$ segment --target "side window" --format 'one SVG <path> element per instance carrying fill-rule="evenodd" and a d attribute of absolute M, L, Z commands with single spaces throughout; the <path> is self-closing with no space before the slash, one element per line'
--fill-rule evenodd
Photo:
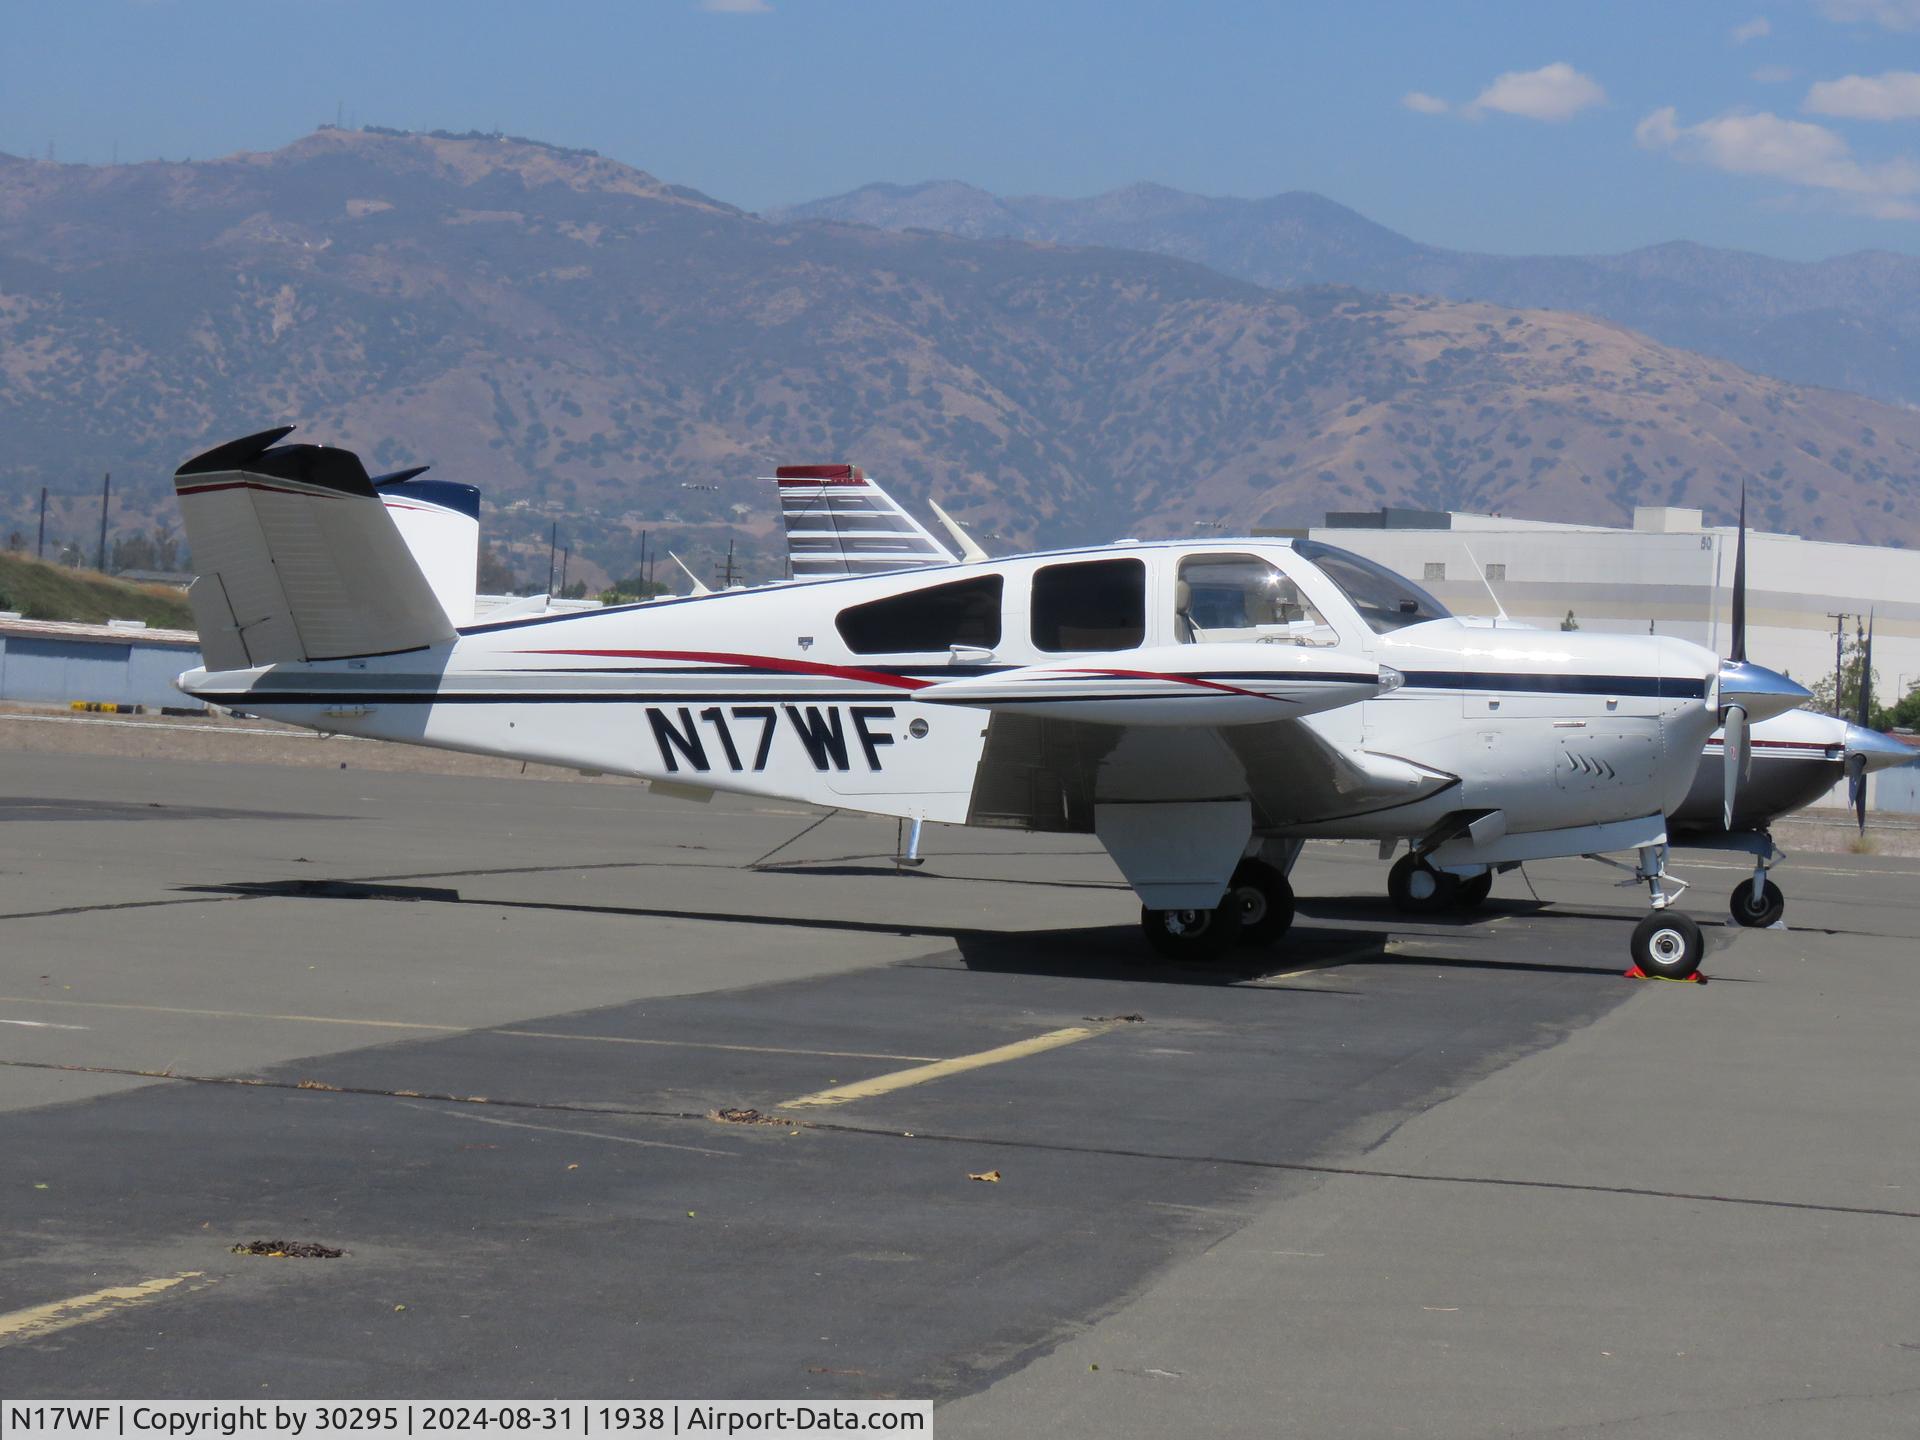
<path fill-rule="evenodd" d="M 1003 577 L 992 573 L 849 607 L 838 614 L 835 627 L 852 652 L 862 654 L 944 651 L 957 644 L 992 649 L 1000 642 Z"/>
<path fill-rule="evenodd" d="M 1339 637 L 1291 579 L 1266 560 L 1250 555 L 1204 554 L 1187 557 L 1180 563 L 1175 589 L 1175 639 L 1181 643 L 1256 642 L 1310 645 L 1336 645 Z"/>
<path fill-rule="evenodd" d="M 1036 649 L 1052 652 L 1107 651 L 1135 648 L 1143 643 L 1145 634 L 1145 564 L 1140 559 L 1124 559 L 1051 565 L 1039 569 L 1033 577 L 1031 608 L 1031 636 Z"/>

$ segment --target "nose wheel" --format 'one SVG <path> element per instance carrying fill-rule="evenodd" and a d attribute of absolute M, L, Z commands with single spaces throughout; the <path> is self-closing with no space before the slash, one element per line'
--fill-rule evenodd
<path fill-rule="evenodd" d="M 1746 928 L 1765 928 L 1778 922 L 1784 914 L 1785 895 L 1773 881 L 1763 881 L 1761 896 L 1756 900 L 1751 881 L 1743 881 L 1735 887 L 1730 897 L 1730 911 L 1735 923 Z"/>
<path fill-rule="evenodd" d="M 1704 940 L 1699 926 L 1692 918 L 1676 910 L 1664 909 L 1655 911 L 1642 919 L 1633 932 L 1630 948 L 1635 965 L 1647 976 L 1684 981 L 1697 974 L 1704 951 Z"/>

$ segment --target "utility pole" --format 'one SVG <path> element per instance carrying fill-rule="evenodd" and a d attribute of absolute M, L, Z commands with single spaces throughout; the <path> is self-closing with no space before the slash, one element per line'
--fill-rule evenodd
<path fill-rule="evenodd" d="M 646 589 L 648 555 L 649 531 L 643 529 L 640 544 L 640 555 L 636 577 L 642 590 Z M 643 595 L 639 597 L 643 599 L 648 597 Z"/>
<path fill-rule="evenodd" d="M 97 568 L 100 572 L 105 573 L 107 556 L 106 546 L 110 506 L 111 480 L 110 472 L 106 472 L 103 480 L 102 509 L 99 536 Z"/>
<path fill-rule="evenodd" d="M 44 484 L 41 488 L 39 511 L 39 528 L 36 549 L 36 559 L 44 559 L 44 549 L 48 490 Z"/>
<path fill-rule="evenodd" d="M 555 570 L 557 547 L 557 520 L 551 524 L 550 535 L 549 578 L 546 590 L 551 596 L 554 590 Z"/>
<path fill-rule="evenodd" d="M 560 566 L 560 589 L 563 594 L 567 587 L 567 577 L 570 558 L 570 547 L 562 547 Z"/>
<path fill-rule="evenodd" d="M 722 580 L 722 588 L 731 588 L 736 582 L 736 576 L 734 554 L 734 540 L 730 539 Z"/>
<path fill-rule="evenodd" d="M 1841 713 L 1841 700 L 1844 623 L 1846 619 L 1859 617 L 1848 612 L 1826 612 L 1826 617 L 1835 620 L 1835 662 L 1833 704 L 1833 714 L 1837 719 Z"/>

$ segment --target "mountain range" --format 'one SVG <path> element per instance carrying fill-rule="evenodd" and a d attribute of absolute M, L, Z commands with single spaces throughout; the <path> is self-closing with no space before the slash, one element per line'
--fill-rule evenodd
<path fill-rule="evenodd" d="M 1295 191 L 1261 199 L 1207 197 L 1144 183 L 1082 200 L 1037 196 L 1004 198 L 956 181 L 912 185 L 875 184 L 841 195 L 769 213 L 776 221 L 835 220 L 894 230 L 917 228 L 966 236 L 1131 249 L 1176 256 L 1273 289 L 1336 283 L 1373 291 L 1581 312 L 1613 320 L 1668 344 L 1732 360 L 1745 368 L 1787 380 L 1849 390 L 1897 403 L 1920 404 L 1920 257 L 1870 250 L 1815 262 L 1798 262 L 1678 241 L 1615 255 L 1507 256 L 1450 250 L 1417 242 L 1319 194 Z"/>
<path fill-rule="evenodd" d="M 434 462 L 437 474 L 483 487 L 486 533 L 541 583 L 553 530 L 590 583 L 631 572 L 645 531 L 711 575 L 731 544 L 749 576 L 773 574 L 781 547 L 768 475 L 776 462 L 854 460 L 912 499 L 933 494 L 997 549 L 1317 522 L 1325 511 L 1393 504 L 1620 523 L 1637 503 L 1695 503 L 1727 519 L 1745 479 L 1756 523 L 1830 539 L 1920 543 L 1920 411 L 1758 375 L 1585 315 L 1323 286 L 1278 291 L 1185 259 L 1129 250 L 816 221 L 777 223 L 591 153 L 496 136 L 325 129 L 277 150 L 199 162 L 88 168 L 0 156 L 0 528 L 31 536 L 39 486 L 54 491 L 54 525 L 84 536 L 98 519 L 98 475 L 114 472 L 117 526 L 159 523 L 172 514 L 170 470 L 209 443 L 296 420 L 303 438 L 355 446 L 375 469 Z"/>

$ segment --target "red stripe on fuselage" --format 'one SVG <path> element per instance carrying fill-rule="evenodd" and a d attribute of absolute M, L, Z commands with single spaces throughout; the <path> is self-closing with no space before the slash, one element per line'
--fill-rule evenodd
<path fill-rule="evenodd" d="M 936 682 L 862 668 L 739 653 L 625 649 L 535 649 L 514 653 L 605 658 L 634 658 L 743 666 L 778 673 L 821 676 L 910 690 L 925 688 Z"/>
<path fill-rule="evenodd" d="M 1165 681 L 1210 689 L 1236 695 L 1288 704 L 1298 704 L 1291 698 L 1269 695 L 1188 675 L 1127 669 L 1086 668 L 1073 670 L 1066 673 Z"/>

